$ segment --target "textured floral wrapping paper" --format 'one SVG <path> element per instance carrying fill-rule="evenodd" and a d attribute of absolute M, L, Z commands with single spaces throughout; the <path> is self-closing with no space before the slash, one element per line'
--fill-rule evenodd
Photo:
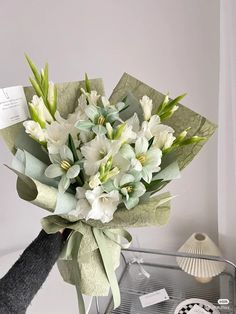
<path fill-rule="evenodd" d="M 21 123 L 1 130 L 1 134 L 9 149 L 15 154 L 17 149 L 25 150 L 28 154 L 22 155 L 16 154 L 12 167 L 18 176 L 17 183 L 17 191 L 21 198 L 49 211 L 50 215 L 42 220 L 42 226 L 49 233 L 53 233 L 63 228 L 69 228 L 76 231 L 69 238 L 58 262 L 58 267 L 63 278 L 66 282 L 77 285 L 78 296 L 80 301 L 81 293 L 89 295 L 104 296 L 108 294 L 111 285 L 115 306 L 120 302 L 117 282 L 115 278 L 115 270 L 119 265 L 121 245 L 122 239 L 131 242 L 129 235 L 123 228 L 162 225 L 168 222 L 171 196 L 168 192 L 162 193 L 145 199 L 133 209 L 127 210 L 120 208 L 115 212 L 113 220 L 108 223 L 93 220 L 83 221 L 72 221 L 63 213 L 63 209 L 68 208 L 74 209 L 75 201 L 69 192 L 59 195 L 57 189 L 49 179 L 44 176 L 44 172 L 49 162 L 48 157 L 38 144 L 27 136 Z M 154 107 L 152 111 L 156 111 L 159 105 L 164 99 L 164 95 L 129 75 L 124 74 L 114 90 L 110 98 L 111 104 L 119 102 L 126 97 L 130 105 L 124 114 L 126 120 L 136 111 L 142 122 L 142 111 L 138 101 L 143 95 L 149 96 L 153 101 Z M 216 125 L 184 106 L 180 105 L 179 109 L 166 123 L 174 129 L 177 135 L 190 126 L 189 136 L 204 136 L 208 140 L 216 129 Z M 66 118 L 68 114 L 74 111 L 81 88 L 85 86 L 85 81 L 57 84 L 58 92 L 58 109 L 62 117 Z M 176 148 L 174 156 L 181 171 L 195 157 L 206 141 Z M 159 178 L 162 183 L 159 190 L 174 178 L 170 161 L 170 167 L 163 171 Z M 98 91 L 99 95 L 104 95 L 103 83 L 101 79 L 90 80 L 91 88 Z M 33 87 L 24 87 L 27 102 L 31 100 L 34 94 Z M 75 252 L 79 253 L 74 256 Z"/>

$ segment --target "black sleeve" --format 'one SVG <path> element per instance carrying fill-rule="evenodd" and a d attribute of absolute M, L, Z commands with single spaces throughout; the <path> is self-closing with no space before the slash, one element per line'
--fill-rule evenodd
<path fill-rule="evenodd" d="M 47 277 L 54 264 L 57 260 L 63 245 L 63 236 L 60 232 L 53 234 L 47 234 L 43 229 L 37 237 L 26 249 L 17 261 L 8 272 L 0 281 L 0 314 L 21 314 L 25 313 L 28 306 L 39 289 Z"/>

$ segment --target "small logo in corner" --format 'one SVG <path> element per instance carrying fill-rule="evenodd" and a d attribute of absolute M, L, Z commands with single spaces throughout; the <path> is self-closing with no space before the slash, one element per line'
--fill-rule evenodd
<path fill-rule="evenodd" d="M 218 299 L 218 304 L 221 305 L 227 305 L 231 302 L 227 299 Z"/>

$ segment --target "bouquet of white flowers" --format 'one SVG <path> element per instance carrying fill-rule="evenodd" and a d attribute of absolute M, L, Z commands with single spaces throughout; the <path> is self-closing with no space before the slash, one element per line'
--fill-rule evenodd
<path fill-rule="evenodd" d="M 179 103 L 185 94 L 171 100 L 168 95 L 163 95 L 137 80 L 127 74 L 123 76 L 109 99 L 105 97 L 101 80 L 90 80 L 85 75 L 85 81 L 54 85 L 48 78 L 48 65 L 39 73 L 32 61 L 27 57 L 33 76 L 30 80 L 32 87 L 24 88 L 29 110 L 30 119 L 1 130 L 2 135 L 14 155 L 11 169 L 18 175 L 17 190 L 20 197 L 50 211 L 50 215 L 42 220 L 42 225 L 46 232 L 53 233 L 63 228 L 69 228 L 71 232 L 58 262 L 59 269 L 64 280 L 76 286 L 79 302 L 80 314 L 85 312 L 82 293 L 90 295 L 107 295 L 111 286 L 115 307 L 120 305 L 120 296 L 115 271 L 119 264 L 120 248 L 129 246 L 132 236 L 123 228 L 165 224 L 168 220 L 171 196 L 168 192 L 153 195 L 173 179 L 179 178 L 181 169 L 188 164 L 215 130 L 215 125 Z"/>

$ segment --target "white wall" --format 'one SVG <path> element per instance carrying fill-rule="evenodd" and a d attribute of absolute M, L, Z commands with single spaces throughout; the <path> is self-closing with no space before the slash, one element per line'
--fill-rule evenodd
<path fill-rule="evenodd" d="M 88 1 L 72 0 L 51 1 L 41 0 L 4 1 L 0 0 L 0 36 L 1 40 L 0 59 L 0 86 L 4 87 L 19 84 L 26 85 L 29 72 L 22 53 L 26 51 L 37 64 L 43 65 L 44 61 L 48 60 L 50 67 L 50 77 L 55 81 L 69 81 L 81 79 L 85 71 L 92 77 L 103 77 L 108 95 L 124 71 L 133 75 L 163 92 L 169 91 L 172 97 L 187 91 L 187 96 L 183 103 L 214 121 L 217 121 L 219 45 L 219 1 L 215 0 L 127 0 L 112 0 Z M 170 184 L 168 188 L 174 194 L 180 195 L 173 202 L 170 222 L 166 227 L 133 230 L 142 246 L 157 248 L 177 248 L 193 231 L 205 231 L 215 239 L 217 235 L 217 141 L 216 135 L 186 170 L 182 174 L 181 180 Z M 39 220 L 46 212 L 20 200 L 15 193 L 15 176 L 1 165 L 0 170 L 0 191 L 1 195 L 0 216 L 0 254 L 24 246 L 30 242 L 40 229 Z M 2 143 L 0 143 L 0 163 L 10 163 L 10 155 Z"/>

